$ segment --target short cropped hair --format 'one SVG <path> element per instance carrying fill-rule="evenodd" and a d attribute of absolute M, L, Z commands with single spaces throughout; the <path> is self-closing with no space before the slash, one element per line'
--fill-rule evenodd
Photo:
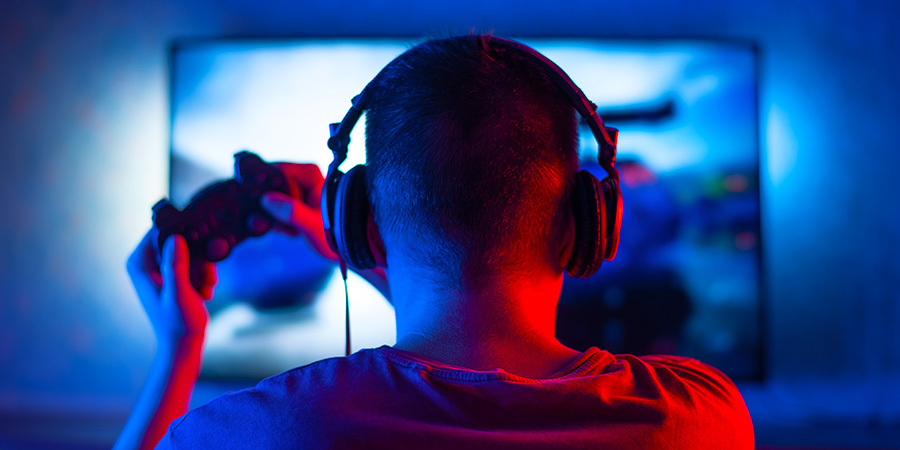
<path fill-rule="evenodd" d="M 574 172 L 578 169 L 576 113 L 572 104 L 536 64 L 516 51 L 491 45 L 491 36 L 460 36 L 427 41 L 408 50 L 389 65 L 376 82 L 366 119 L 367 173 L 370 202 L 387 250 L 401 246 L 421 264 L 428 265 L 448 275 L 447 282 L 455 283 L 509 270 L 527 270 L 532 259 L 548 257 L 550 234 L 560 232 L 569 208 L 568 197 Z"/>

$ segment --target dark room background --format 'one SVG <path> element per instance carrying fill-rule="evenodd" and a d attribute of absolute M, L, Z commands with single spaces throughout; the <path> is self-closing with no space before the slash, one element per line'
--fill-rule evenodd
<path fill-rule="evenodd" d="M 76 448 L 109 447 L 127 416 L 150 366 L 155 346 L 149 323 L 132 324 L 143 313 L 124 271 L 125 259 L 150 224 L 149 206 L 168 193 L 169 160 L 168 47 L 174 39 L 216 37 L 334 37 L 407 36 L 489 30 L 505 37 L 731 38 L 754 42 L 759 50 L 759 105 L 766 380 L 740 384 L 763 445 L 900 446 L 900 210 L 897 135 L 900 130 L 900 15 L 893 1 L 681 1 L 471 1 L 441 2 L 389 1 L 349 2 L 131 1 L 90 1 L 6 1 L 0 4 L 0 207 L 0 447 L 26 442 L 53 447 L 65 442 Z"/>

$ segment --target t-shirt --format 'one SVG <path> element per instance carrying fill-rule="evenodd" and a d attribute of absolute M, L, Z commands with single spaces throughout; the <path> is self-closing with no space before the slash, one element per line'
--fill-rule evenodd
<path fill-rule="evenodd" d="M 436 362 L 386 346 L 359 351 L 347 357 L 327 359 L 262 380 L 256 387 L 221 396 L 173 421 L 157 448 L 245 448 L 250 449 L 275 448 L 418 448 L 439 449 L 522 448 L 707 449 L 753 449 L 754 443 L 752 423 L 742 397 L 732 382 L 719 371 L 696 360 L 681 357 L 614 355 L 592 347 L 565 369 L 545 379 L 528 379 L 501 370 L 475 371 Z"/>

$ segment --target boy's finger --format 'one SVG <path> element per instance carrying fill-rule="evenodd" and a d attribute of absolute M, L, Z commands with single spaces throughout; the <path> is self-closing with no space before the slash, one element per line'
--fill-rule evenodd
<path fill-rule="evenodd" d="M 177 289 L 190 283 L 189 260 L 189 256 L 186 242 L 182 236 L 175 234 L 167 239 L 164 245 L 161 269 L 164 285 L 169 285 Z"/>

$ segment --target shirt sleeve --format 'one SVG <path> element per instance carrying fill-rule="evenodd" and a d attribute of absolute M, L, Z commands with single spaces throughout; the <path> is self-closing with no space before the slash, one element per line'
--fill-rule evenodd
<path fill-rule="evenodd" d="M 657 376 L 661 379 L 670 378 L 667 384 L 671 386 L 678 384 L 682 386 L 682 395 L 687 401 L 685 406 L 696 415 L 703 415 L 695 418 L 706 424 L 720 442 L 729 442 L 732 448 L 753 449 L 755 440 L 752 421 L 743 398 L 737 387 L 729 377 L 717 369 L 698 360 L 684 357 L 655 355 L 642 357 L 645 362 L 655 367 Z M 678 378 L 677 383 L 671 378 Z"/>
<path fill-rule="evenodd" d="M 179 425 L 185 420 L 186 414 L 180 417 L 175 419 L 169 426 L 165 434 L 156 445 L 154 448 L 157 450 L 175 449 L 176 447 L 173 441 L 173 429 Z"/>

